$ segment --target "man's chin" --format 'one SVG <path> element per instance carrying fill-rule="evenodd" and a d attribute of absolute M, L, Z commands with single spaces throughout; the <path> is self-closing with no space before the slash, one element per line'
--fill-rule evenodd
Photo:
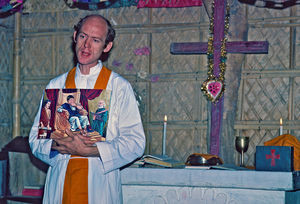
<path fill-rule="evenodd" d="M 87 60 L 78 60 L 78 62 L 81 66 L 90 67 L 96 66 L 98 63 L 98 59 L 95 63 L 95 61 L 92 62 Z"/>

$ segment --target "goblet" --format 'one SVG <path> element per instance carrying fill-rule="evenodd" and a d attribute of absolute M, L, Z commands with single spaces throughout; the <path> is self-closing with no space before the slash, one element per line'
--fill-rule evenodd
<path fill-rule="evenodd" d="M 240 166 L 243 167 L 244 165 L 244 153 L 248 150 L 249 142 L 249 137 L 239 136 L 237 136 L 235 140 L 235 145 L 236 149 L 241 155 L 241 162 Z"/>

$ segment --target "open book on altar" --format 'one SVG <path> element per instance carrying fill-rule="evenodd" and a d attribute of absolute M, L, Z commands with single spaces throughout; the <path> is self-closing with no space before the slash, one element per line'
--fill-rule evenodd
<path fill-rule="evenodd" d="M 58 133 L 62 135 L 67 136 L 65 132 L 68 129 L 74 132 L 85 132 L 86 135 L 92 137 L 101 137 L 101 139 L 105 140 L 107 126 L 109 118 L 109 114 L 111 91 L 96 89 L 45 89 L 40 115 L 38 137 L 38 139 L 49 139 L 52 134 Z"/>

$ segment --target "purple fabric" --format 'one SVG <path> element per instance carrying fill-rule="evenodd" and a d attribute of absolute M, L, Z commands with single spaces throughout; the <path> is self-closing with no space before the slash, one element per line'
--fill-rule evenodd
<path fill-rule="evenodd" d="M 220 62 L 221 52 L 220 46 L 216 46 L 223 40 L 224 36 L 225 14 L 226 7 L 227 1 L 225 0 L 223 1 L 215 1 L 214 16 L 214 43 L 213 41 L 214 47 L 214 74 L 215 76 L 219 76 L 220 72 L 220 68 L 219 66 Z M 211 121 L 210 144 L 210 154 L 217 155 L 219 156 L 220 152 L 220 136 L 222 124 L 223 111 L 224 99 L 224 94 L 217 103 L 212 105 L 211 114 Z"/>
<path fill-rule="evenodd" d="M 10 0 L 1 0 L 0 3 L 0 7 L 2 7 L 8 4 L 9 4 Z"/>

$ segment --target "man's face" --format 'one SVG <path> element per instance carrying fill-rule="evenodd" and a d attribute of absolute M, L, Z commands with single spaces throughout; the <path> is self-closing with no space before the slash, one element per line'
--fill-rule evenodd
<path fill-rule="evenodd" d="M 46 107 L 47 109 L 50 108 L 51 102 L 47 102 Z"/>
<path fill-rule="evenodd" d="M 104 107 L 104 105 L 105 105 L 103 101 L 100 101 L 98 105 L 100 107 Z"/>
<path fill-rule="evenodd" d="M 105 41 L 107 34 L 107 27 L 106 22 L 102 19 L 98 17 L 89 17 L 83 24 L 78 34 L 77 39 L 76 38 L 76 34 L 78 33 L 74 32 L 74 41 L 76 42 L 76 46 L 75 48 L 77 59 L 80 65 L 83 66 L 90 68 L 94 66 L 98 63 L 98 60 L 103 52 L 107 52 L 111 49 L 112 43 L 109 43 L 108 47 L 104 47 L 105 45 Z"/>
<path fill-rule="evenodd" d="M 75 99 L 74 98 L 70 98 L 68 101 L 68 102 L 71 106 L 75 106 L 76 104 L 75 103 Z"/>

